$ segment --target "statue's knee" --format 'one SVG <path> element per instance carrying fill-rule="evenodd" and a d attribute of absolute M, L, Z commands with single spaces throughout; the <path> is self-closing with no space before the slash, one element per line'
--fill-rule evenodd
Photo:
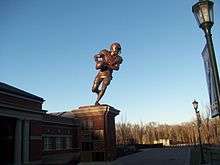
<path fill-rule="evenodd" d="M 98 88 L 95 86 L 92 87 L 92 92 L 97 93 L 98 93 Z"/>
<path fill-rule="evenodd" d="M 110 80 L 105 80 L 107 81 L 103 81 L 103 87 L 107 87 L 110 83 Z"/>
<path fill-rule="evenodd" d="M 93 86 L 92 88 L 92 92 L 95 92 L 96 90 Z"/>

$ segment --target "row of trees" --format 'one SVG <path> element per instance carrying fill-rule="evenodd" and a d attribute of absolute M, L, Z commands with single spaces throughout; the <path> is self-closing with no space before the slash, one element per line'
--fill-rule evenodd
<path fill-rule="evenodd" d="M 127 144 L 133 142 L 140 144 L 153 144 L 154 140 L 165 139 L 169 139 L 174 144 L 194 144 L 198 143 L 198 130 L 197 123 L 196 121 L 192 121 L 190 122 L 173 125 L 161 124 L 153 122 L 145 123 L 141 122 L 137 124 L 135 124 L 127 122 L 121 122 L 116 124 L 116 136 L 117 144 Z M 208 144 L 219 144 L 220 142 L 220 120 L 217 118 L 212 119 L 206 118 L 205 120 L 204 116 L 201 120 L 202 122 L 200 127 L 201 131 L 202 142 Z"/>

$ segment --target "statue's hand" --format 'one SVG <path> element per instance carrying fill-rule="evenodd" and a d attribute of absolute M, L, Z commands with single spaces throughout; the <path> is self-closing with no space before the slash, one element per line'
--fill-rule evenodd
<path fill-rule="evenodd" d="M 97 61 L 96 64 L 96 69 L 98 70 L 99 69 L 103 69 L 101 68 L 105 67 L 105 63 L 102 61 Z"/>
<path fill-rule="evenodd" d="M 119 68 L 120 64 L 114 64 L 113 66 L 112 64 L 110 68 L 117 71 L 118 69 L 119 71 Z"/>
<path fill-rule="evenodd" d="M 118 66 L 113 69 L 117 71 L 119 70 L 119 66 Z"/>
<path fill-rule="evenodd" d="M 121 64 L 123 61 L 124 60 L 120 57 L 119 63 Z"/>
<path fill-rule="evenodd" d="M 96 54 L 94 57 L 95 62 L 97 62 L 99 60 L 100 56 L 100 54 Z"/>

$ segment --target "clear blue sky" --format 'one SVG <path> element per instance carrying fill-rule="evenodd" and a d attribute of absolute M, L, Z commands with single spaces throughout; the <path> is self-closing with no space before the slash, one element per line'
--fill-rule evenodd
<path fill-rule="evenodd" d="M 141 121 L 146 122 L 154 121 L 170 123 L 177 123 L 192 120 L 194 113 L 191 103 L 195 97 L 200 103 L 200 110 L 204 111 L 201 107 L 209 103 L 206 81 L 201 52 L 205 44 L 204 34 L 199 28 L 191 11 L 191 7 L 197 0 L 171 0 L 167 1 L 161 0 L 154 1 L 142 0 L 135 1 L 131 0 L 58 0 L 0 0 L 0 58 L 1 62 L 0 81 L 4 82 L 42 97 L 46 100 L 43 107 L 50 112 L 71 110 L 80 106 L 93 104 L 97 96 L 91 92 L 92 83 L 96 74 L 95 63 L 93 57 L 98 51 L 109 46 L 114 41 L 121 43 L 122 47 L 123 64 L 118 72 L 114 72 L 111 84 L 101 102 L 111 105 L 121 110 L 120 116 L 117 117 L 117 121 L 125 120 L 135 122 Z M 218 64 L 220 51 L 220 2 L 215 1 L 215 24 L 212 30 Z"/>

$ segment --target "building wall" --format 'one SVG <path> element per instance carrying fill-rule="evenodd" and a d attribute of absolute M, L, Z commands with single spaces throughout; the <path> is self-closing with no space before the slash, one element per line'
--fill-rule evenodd
<path fill-rule="evenodd" d="M 18 97 L 13 96 L 12 94 L 0 93 L 0 103 L 13 106 L 20 108 L 23 108 L 33 110 L 41 110 L 42 108 L 42 103 L 28 99 L 29 98 L 20 97 L 16 96 Z"/>
<path fill-rule="evenodd" d="M 79 133 L 79 124 L 76 120 L 72 118 L 68 118 L 60 116 L 59 117 L 51 115 L 46 114 L 46 111 L 42 110 L 42 104 L 44 100 L 41 98 L 28 93 L 0 82 L 0 129 L 2 130 L 0 133 L 0 156 L 5 159 L 0 159 L 0 164 L 14 164 L 18 165 L 31 164 L 51 164 L 51 162 L 59 164 L 64 164 L 67 162 L 78 159 L 80 151 L 79 146 L 80 146 Z M 48 137 L 53 139 L 55 144 L 51 144 L 55 147 L 53 148 L 45 149 L 45 137 L 48 138 Z M 61 145 L 62 137 L 64 140 L 65 145 L 63 148 Z"/>
<path fill-rule="evenodd" d="M 80 152 L 79 125 L 77 126 L 60 123 L 59 122 L 55 123 L 51 121 L 51 122 L 47 120 L 48 121 L 31 121 L 30 124 L 30 146 L 29 153 L 30 157 L 30 162 L 40 162 L 43 164 L 47 164 L 57 162 L 63 163 L 67 163 L 73 161 L 77 161 L 79 160 Z"/>
<path fill-rule="evenodd" d="M 115 119 L 113 115 L 112 114 L 108 114 L 106 121 L 107 119 L 107 129 L 108 135 L 106 136 L 107 140 L 106 139 L 107 144 L 106 146 L 108 154 L 107 152 L 108 161 L 109 160 L 111 160 L 116 158 L 116 139 L 115 124 Z"/>
<path fill-rule="evenodd" d="M 74 147 L 72 146 L 78 146 L 75 144 L 77 143 L 73 141 L 73 137 L 77 135 L 73 134 L 76 133 L 75 129 L 78 129 L 71 126 L 61 125 L 60 124 L 46 123 L 43 122 L 43 134 L 42 134 L 44 142 L 44 147 L 43 149 L 44 153 L 48 153 L 48 154 L 56 152 L 67 151 L 65 150 L 70 150 Z"/>
<path fill-rule="evenodd" d="M 57 124 L 51 122 L 51 123 L 47 121 L 48 122 L 42 122 L 42 129 L 43 129 L 42 133 L 43 151 L 42 150 L 43 156 L 43 163 L 46 164 L 50 162 L 54 162 L 67 163 L 77 161 L 79 161 L 80 152 L 79 133 L 79 126 L 68 125 L 62 124 L 57 123 Z"/>

